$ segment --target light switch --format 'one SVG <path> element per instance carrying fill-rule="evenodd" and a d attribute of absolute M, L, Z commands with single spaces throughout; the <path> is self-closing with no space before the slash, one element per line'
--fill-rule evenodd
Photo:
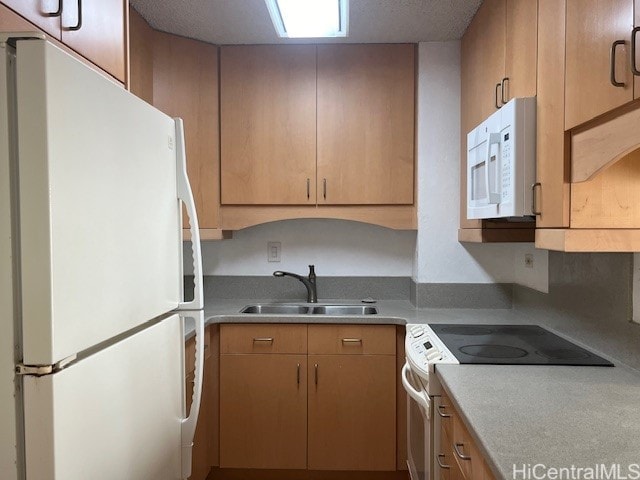
<path fill-rule="evenodd" d="M 268 242 L 267 257 L 268 262 L 281 262 L 281 242 Z"/>

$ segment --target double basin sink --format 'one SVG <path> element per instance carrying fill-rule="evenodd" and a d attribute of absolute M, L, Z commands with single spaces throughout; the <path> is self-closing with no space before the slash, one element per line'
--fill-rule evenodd
<path fill-rule="evenodd" d="M 319 305 L 297 304 L 256 304 L 252 305 L 248 305 L 241 310 L 240 313 L 249 314 L 270 314 L 293 315 L 328 315 L 339 316 L 368 315 L 377 314 L 377 308 L 373 306 L 357 305 Z"/>

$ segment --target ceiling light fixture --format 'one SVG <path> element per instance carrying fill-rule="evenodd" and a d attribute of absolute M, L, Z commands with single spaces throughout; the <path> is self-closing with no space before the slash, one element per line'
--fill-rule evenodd
<path fill-rule="evenodd" d="M 268 9 L 275 28 L 279 37 L 288 38 L 346 37 L 348 33 L 348 0 L 265 0 Z"/>

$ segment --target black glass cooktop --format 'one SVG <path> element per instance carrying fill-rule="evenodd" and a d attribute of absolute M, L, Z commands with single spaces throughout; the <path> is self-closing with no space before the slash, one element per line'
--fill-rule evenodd
<path fill-rule="evenodd" d="M 495 325 L 429 324 L 430 327 L 461 364 L 544 365 L 595 366 L 613 366 L 612 363 L 593 353 L 537 325 Z"/>

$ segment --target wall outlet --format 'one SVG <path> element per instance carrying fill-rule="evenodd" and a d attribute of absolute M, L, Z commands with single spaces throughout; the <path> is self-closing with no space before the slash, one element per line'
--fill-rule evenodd
<path fill-rule="evenodd" d="M 281 262 L 281 242 L 268 242 L 267 251 L 267 262 Z"/>
<path fill-rule="evenodd" d="M 525 267 L 529 268 L 533 268 L 534 264 L 534 259 L 533 254 L 525 254 L 524 259 L 524 261 Z"/>

